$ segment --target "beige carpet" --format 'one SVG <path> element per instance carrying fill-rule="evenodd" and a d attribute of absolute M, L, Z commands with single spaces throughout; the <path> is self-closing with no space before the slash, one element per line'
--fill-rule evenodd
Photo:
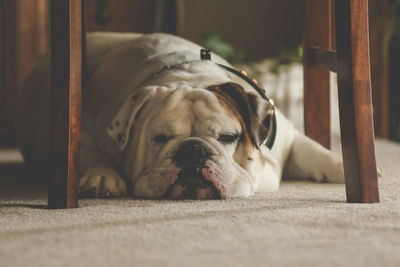
<path fill-rule="evenodd" d="M 46 210 L 46 193 L 44 188 L 32 186 L 19 187 L 2 184 L 0 192 L 0 266 L 176 266 L 368 266 L 400 266 L 400 144 L 384 141 L 377 141 L 377 162 L 385 172 L 380 181 L 381 204 L 346 204 L 344 185 L 319 184 L 304 182 L 284 183 L 278 192 L 249 198 L 224 201 L 151 201 L 126 199 L 104 200 L 81 200 L 78 209 L 68 210 Z"/>

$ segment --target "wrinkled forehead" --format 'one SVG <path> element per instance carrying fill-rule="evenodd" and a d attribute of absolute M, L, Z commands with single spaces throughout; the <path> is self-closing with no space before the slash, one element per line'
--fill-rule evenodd
<path fill-rule="evenodd" d="M 214 94 L 204 89 L 192 89 L 188 90 L 176 90 L 165 97 L 162 105 L 160 105 L 158 114 L 152 120 L 150 124 L 152 128 L 152 132 L 172 135 L 203 136 L 215 136 L 222 132 L 239 133 L 241 129 L 239 121 L 222 105 Z"/>

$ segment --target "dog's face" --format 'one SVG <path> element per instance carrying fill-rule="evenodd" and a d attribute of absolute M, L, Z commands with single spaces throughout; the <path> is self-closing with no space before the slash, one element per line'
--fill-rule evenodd
<path fill-rule="evenodd" d="M 133 96 L 125 102 L 108 130 L 109 135 L 114 138 L 119 148 L 124 154 L 125 172 L 130 175 L 134 196 L 141 197 L 181 199 L 193 199 L 226 198 L 251 195 L 258 184 L 252 172 L 264 163 L 259 148 L 268 135 L 273 114 L 273 108 L 270 103 L 259 99 L 256 95 L 246 93 L 240 85 L 233 83 L 226 83 L 201 89 L 181 88 L 172 91 L 159 87 L 149 87 L 141 93 Z"/>

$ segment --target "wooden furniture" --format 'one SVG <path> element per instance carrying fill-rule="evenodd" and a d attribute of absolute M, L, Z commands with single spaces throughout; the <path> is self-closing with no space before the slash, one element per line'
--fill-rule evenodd
<path fill-rule="evenodd" d="M 343 158 L 346 183 L 347 202 L 371 203 L 379 201 L 374 142 L 374 130 L 372 112 L 369 42 L 368 15 L 368 0 L 306 0 L 306 18 L 304 34 L 304 56 L 305 122 L 306 134 L 326 147 L 330 147 L 329 71 L 337 72 L 338 78 L 339 107 Z"/>
<path fill-rule="evenodd" d="M 307 134 L 325 146 L 330 148 L 329 109 L 329 70 L 338 73 L 341 128 L 347 198 L 348 202 L 379 202 L 374 145 L 374 136 L 372 114 L 368 30 L 368 0 L 333 0 L 306 0 L 306 22 L 304 39 L 305 93 L 305 121 Z M 83 52 L 82 23 L 83 13 L 82 0 L 51 1 L 52 22 L 52 116 L 51 147 L 53 174 L 52 181 L 49 191 L 49 208 L 70 208 L 77 207 L 77 177 L 79 150 L 81 92 L 82 86 L 82 58 Z M 331 18 L 336 18 L 336 53 L 333 49 L 332 32 L 334 32 Z"/>
<path fill-rule="evenodd" d="M 72 208 L 77 207 L 78 172 L 79 154 L 79 146 L 81 126 L 81 106 L 83 51 L 83 37 L 82 25 L 83 11 L 82 0 L 51 1 L 51 98 L 51 126 L 50 143 L 51 173 L 50 184 L 48 192 L 48 204 L 49 208 Z"/>
<path fill-rule="evenodd" d="M 85 0 L 61 0 L 59 1 L 51 1 L 51 91 L 51 129 L 50 140 L 51 174 L 48 195 L 48 207 L 52 209 L 65 208 L 74 208 L 78 206 L 78 198 L 77 194 L 78 186 L 79 145 L 81 126 L 81 99 L 84 67 L 85 35 L 84 19 L 85 9 Z M 183 0 L 164 0 L 157 10 L 163 14 L 154 15 L 161 18 L 157 25 L 153 25 L 154 29 L 172 33 L 181 32 L 183 25 Z M 133 1 L 129 4 L 138 4 Z"/>

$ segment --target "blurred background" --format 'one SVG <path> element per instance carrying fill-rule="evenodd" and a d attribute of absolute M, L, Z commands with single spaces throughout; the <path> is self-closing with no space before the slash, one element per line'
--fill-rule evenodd
<path fill-rule="evenodd" d="M 302 76 L 290 74 L 293 69 L 301 72 L 301 49 L 304 12 L 304 0 L 253 0 L 249 1 L 227 0 L 86 0 L 86 19 L 85 23 L 87 32 L 96 31 L 142 32 L 146 33 L 163 31 L 173 33 L 208 47 L 238 66 L 249 69 L 252 75 L 261 79 L 268 87 L 280 81 L 280 77 L 286 73 L 286 79 L 295 79 L 286 83 L 288 97 L 279 100 L 288 102 L 291 93 L 299 100 L 298 91 L 302 91 Z M 50 0 L 0 0 L 0 146 L 12 146 L 16 145 L 14 126 L 15 100 L 18 89 L 40 56 L 48 52 L 50 45 Z M 376 136 L 400 141 L 400 106 L 397 102 L 400 97 L 400 76 L 397 72 L 400 68 L 400 0 L 369 0 L 370 10 L 370 40 L 375 128 Z M 274 90 L 281 88 L 277 85 Z"/>

